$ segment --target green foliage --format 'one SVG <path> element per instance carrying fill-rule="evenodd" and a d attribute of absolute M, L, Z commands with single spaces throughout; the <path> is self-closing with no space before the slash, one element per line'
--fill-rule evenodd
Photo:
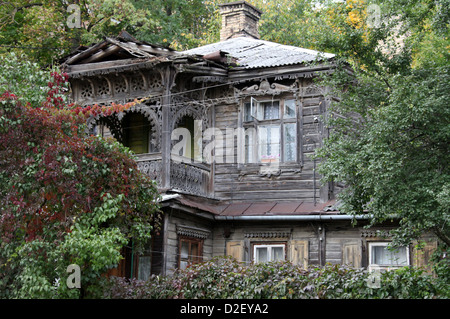
<path fill-rule="evenodd" d="M 49 82 L 42 87 L 41 72 L 33 73 L 34 65 L 15 59 L 16 67 L 18 71 L 31 66 L 29 84 L 22 86 L 14 82 L 0 96 L 0 282 L 0 298 L 72 298 L 89 296 L 95 293 L 102 275 L 120 262 L 120 249 L 132 239 L 137 253 L 150 238 L 153 229 L 159 227 L 158 207 L 156 201 L 158 195 L 154 182 L 140 172 L 130 151 L 118 142 L 88 135 L 85 123 L 92 110 L 66 104 L 63 96 L 67 74 L 51 73 Z M 66 288 L 67 268 L 70 264 L 77 264 L 81 269 L 81 290 Z M 3 79 L 13 79 L 14 68 L 4 68 L 0 73 Z M 105 110 L 110 112 L 124 110 L 116 105 Z M 17 89 L 21 96 L 11 93 L 8 89 Z"/>
<path fill-rule="evenodd" d="M 338 195 L 343 203 L 341 210 L 349 214 L 364 213 L 367 209 L 374 216 L 373 223 L 397 217 L 400 221 L 400 228 L 392 233 L 399 244 L 406 244 L 415 239 L 425 232 L 434 232 L 444 243 L 449 244 L 448 216 L 448 191 L 450 180 L 447 164 L 450 160 L 448 150 L 450 112 L 446 101 L 450 99 L 449 92 L 450 68 L 442 67 L 425 70 L 412 70 L 409 75 L 395 75 L 391 78 L 394 85 L 387 89 L 383 82 L 361 74 L 358 78 L 358 84 L 347 88 L 345 92 L 332 92 L 341 96 L 341 101 L 330 108 L 331 114 L 326 120 L 329 127 L 333 129 L 323 148 L 317 152 L 318 156 L 325 159 L 319 168 L 325 179 L 343 182 L 348 186 Z M 338 82 L 337 89 L 341 88 L 346 76 L 344 71 L 341 79 L 337 74 L 332 83 Z M 347 84 L 352 79 L 346 78 Z"/>
<path fill-rule="evenodd" d="M 100 41 L 105 37 L 113 37 L 118 35 L 120 31 L 125 30 L 140 40 L 167 46 L 171 45 L 177 49 L 187 49 L 218 40 L 219 28 L 216 1 L 186 0 L 154 1 L 130 0 L 77 0 L 72 3 L 56 0 L 43 0 L 30 4 L 25 0 L 12 0 L 3 4 L 0 13 L 0 56 L 12 50 L 20 54 L 25 54 L 28 59 L 41 65 L 51 64 L 81 45 L 87 46 L 93 43 Z M 69 4 L 77 5 L 79 10 L 80 27 L 74 27 L 67 23 L 74 21 L 77 11 L 68 11 Z"/>
<path fill-rule="evenodd" d="M 316 18 L 323 21 L 316 42 L 318 47 L 338 54 L 338 58 L 334 64 L 335 70 L 332 75 L 321 79 L 331 90 L 329 98 L 333 97 L 333 102 L 324 121 L 330 133 L 322 148 L 316 152 L 316 157 L 324 160 L 318 167 L 324 182 L 333 181 L 347 185 L 338 196 L 342 203 L 341 212 L 349 214 L 358 214 L 369 212 L 373 216 L 372 225 L 396 217 L 400 222 L 400 227 L 391 232 L 395 245 L 406 245 L 428 232 L 434 233 L 446 246 L 450 244 L 448 201 L 450 177 L 448 169 L 449 155 L 448 149 L 450 116 L 448 102 L 450 98 L 448 52 L 448 26 L 443 21 L 442 3 L 424 0 L 408 1 L 385 1 L 373 2 L 380 7 L 380 18 L 378 27 L 368 26 L 366 16 L 369 2 L 355 0 L 344 3 L 336 2 L 327 4 L 320 12 L 326 14 Z"/>
<path fill-rule="evenodd" d="M 209 261 L 194 265 L 171 276 L 152 276 L 147 281 L 127 280 L 112 276 L 103 288 L 103 298 L 136 299 L 166 299 L 175 298 L 222 299 L 226 298 L 237 299 L 384 299 L 412 299 L 435 298 L 450 298 L 449 291 L 440 289 L 439 279 L 426 275 L 420 270 L 408 267 L 383 273 L 380 278 L 380 288 L 372 288 L 368 286 L 368 272 L 361 269 L 353 269 L 338 265 L 329 264 L 324 267 L 312 268 L 305 270 L 288 262 L 274 262 L 245 265 L 229 257 L 216 257 Z"/>
<path fill-rule="evenodd" d="M 311 15 L 314 5 L 311 1 L 299 0 L 294 1 L 284 0 L 250 0 L 249 3 L 260 9 L 263 13 L 259 22 L 259 32 L 261 39 L 287 45 L 298 46 L 304 48 L 312 48 L 311 27 Z"/>
<path fill-rule="evenodd" d="M 55 69 L 42 70 L 39 65 L 28 60 L 24 54 L 15 54 L 13 51 L 5 55 L 0 55 L 0 92 L 13 92 L 24 105 L 27 102 L 33 105 L 40 105 L 46 98 L 46 94 L 48 90 L 48 83 L 53 80 L 51 74 L 52 71 L 58 71 Z"/>

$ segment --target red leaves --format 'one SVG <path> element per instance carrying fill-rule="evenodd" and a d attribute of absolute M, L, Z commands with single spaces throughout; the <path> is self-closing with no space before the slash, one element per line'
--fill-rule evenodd
<path fill-rule="evenodd" d="M 124 104 L 119 104 L 112 102 L 110 106 L 99 106 L 98 104 L 90 105 L 84 107 L 78 106 L 72 108 L 71 111 L 76 115 L 80 115 L 80 113 L 86 118 L 100 116 L 109 116 L 118 113 L 123 112 L 129 109 L 142 101 L 135 99 L 135 101 Z"/>
<path fill-rule="evenodd" d="M 62 109 L 66 106 L 63 98 L 66 90 L 66 83 L 68 79 L 67 73 L 60 74 L 56 72 L 52 72 L 51 75 L 53 77 L 53 81 L 48 82 L 47 87 L 48 85 L 49 90 L 47 93 L 46 101 L 43 102 L 43 107 L 50 109 L 54 108 L 58 109 Z"/>
<path fill-rule="evenodd" d="M 103 115 L 107 116 L 130 109 L 137 101 L 123 105 L 113 103 L 109 106 L 92 105 L 84 107 L 65 104 L 62 94 L 67 74 L 52 73 L 53 81 L 48 83 L 49 93 L 45 102 L 37 108 L 27 103 L 22 105 L 14 94 L 5 91 L 0 97 L 0 110 L 2 116 L 11 120 L 8 128 L 0 131 L 0 153 L 2 172 L 8 177 L 0 179 L 0 206 L 2 210 L 0 217 L 0 240 L 11 240 L 13 236 L 21 236 L 25 233 L 27 239 L 64 236 L 76 216 L 90 213 L 102 203 L 102 194 L 109 193 L 113 197 L 126 193 L 126 198 L 122 203 L 121 211 L 127 213 L 121 218 L 129 218 L 128 224 L 132 223 L 132 215 L 142 214 L 144 220 L 150 220 L 154 210 L 151 181 L 137 170 L 136 163 L 115 144 L 111 145 L 106 141 L 99 137 L 85 135 L 84 130 L 86 119 L 92 116 Z M 141 212 L 136 211 L 136 207 L 141 207 Z M 150 193 L 144 195 L 143 188 Z"/>
<path fill-rule="evenodd" d="M 0 101 L 9 100 L 17 100 L 17 96 L 8 91 L 5 91 L 0 97 Z"/>
<path fill-rule="evenodd" d="M 50 201 L 56 198 L 56 194 L 51 192 L 48 192 L 44 194 L 44 198 L 48 201 Z"/>

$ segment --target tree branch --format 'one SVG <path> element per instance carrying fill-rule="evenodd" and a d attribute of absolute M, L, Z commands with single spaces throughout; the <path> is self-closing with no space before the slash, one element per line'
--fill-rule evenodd
<path fill-rule="evenodd" d="M 450 238 L 440 229 L 437 226 L 433 228 L 434 233 L 436 234 L 438 238 L 442 240 L 447 246 L 448 247 L 450 247 Z"/>
<path fill-rule="evenodd" d="M 30 3 L 32 4 L 27 4 L 23 6 L 19 7 L 16 7 L 16 12 L 19 11 L 20 11 L 24 9 L 36 6 L 43 6 L 43 3 Z"/>

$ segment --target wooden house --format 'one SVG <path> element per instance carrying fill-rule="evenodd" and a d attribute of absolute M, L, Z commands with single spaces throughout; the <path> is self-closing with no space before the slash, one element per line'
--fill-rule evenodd
<path fill-rule="evenodd" d="M 164 215 L 164 225 L 148 246 L 148 251 L 138 256 L 129 248 L 124 252 L 127 257 L 115 274 L 145 279 L 151 274 L 169 274 L 177 269 L 218 256 L 229 255 L 247 263 L 274 260 L 288 260 L 305 267 L 330 263 L 348 264 L 354 267 L 380 267 L 389 268 L 424 262 L 416 258 L 412 247 L 404 247 L 395 252 L 386 250 L 387 240 L 378 232 L 395 227 L 395 223 L 381 225 L 376 229 L 366 229 L 364 216 L 358 218 L 356 226 L 352 226 L 352 217 L 340 213 L 335 197 L 339 185 L 321 184 L 315 170 L 317 163 L 310 157 L 328 135 L 328 128 L 323 125 L 331 100 L 327 93 L 328 88 L 317 85 L 314 80 L 322 73 L 332 69 L 334 55 L 275 43 L 258 39 L 258 20 L 263 12 L 243 1 L 220 5 L 222 17 L 221 41 L 183 52 L 179 52 L 136 40 L 125 32 L 89 47 L 82 47 L 65 59 L 63 66 L 69 75 L 74 100 L 81 105 L 120 103 L 141 99 L 141 103 L 120 114 L 89 119 L 89 127 L 94 133 L 114 137 L 136 153 L 139 169 L 156 181 L 162 197 L 161 204 Z"/>

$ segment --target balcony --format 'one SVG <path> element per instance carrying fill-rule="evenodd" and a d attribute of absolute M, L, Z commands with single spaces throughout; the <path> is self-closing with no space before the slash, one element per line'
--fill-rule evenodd
<path fill-rule="evenodd" d="M 202 163 L 193 163 L 190 158 L 172 155 L 170 162 L 170 168 L 168 176 L 169 180 L 166 184 L 171 189 L 194 195 L 203 196 L 208 196 L 211 191 L 211 172 L 210 165 Z M 137 162 L 139 170 L 147 175 L 155 181 L 159 187 L 163 188 L 163 174 L 165 174 L 165 170 L 162 164 L 163 163 L 161 153 L 151 153 L 149 154 L 141 154 L 137 155 Z"/>

